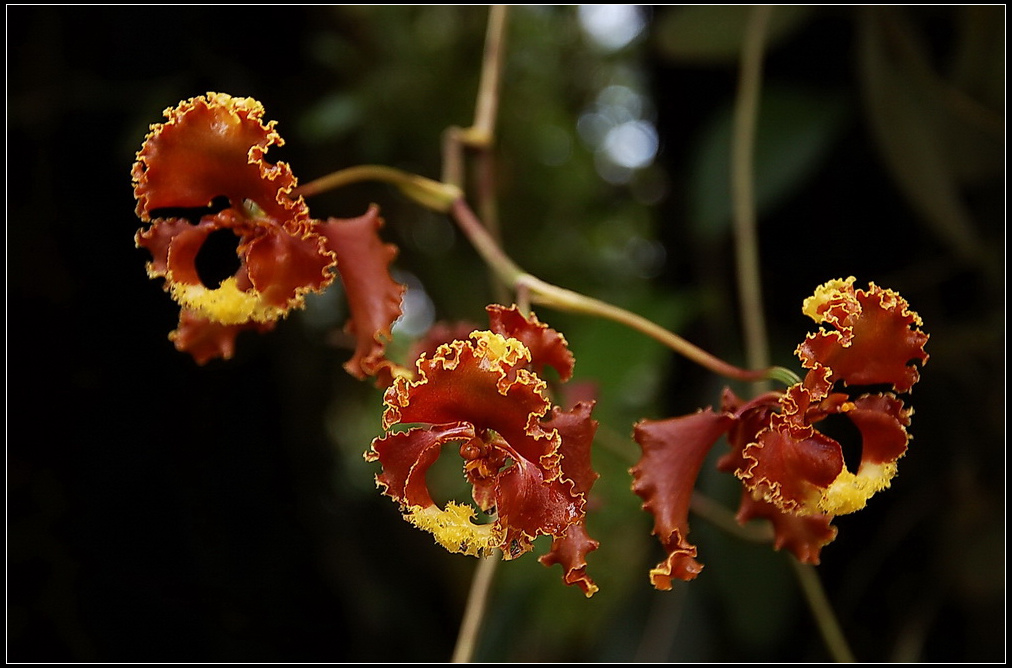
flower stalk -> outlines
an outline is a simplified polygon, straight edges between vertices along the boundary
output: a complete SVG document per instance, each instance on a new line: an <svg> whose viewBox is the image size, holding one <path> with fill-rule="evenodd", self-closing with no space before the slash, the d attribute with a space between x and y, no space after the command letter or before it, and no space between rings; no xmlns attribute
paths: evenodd
<svg viewBox="0 0 1012 668"><path fill-rule="evenodd" d="M448 212L452 204L462 196L460 188L454 185L440 182L394 168L380 165L361 165L340 170L300 186L293 191L293 195L307 197L359 182L376 181L388 183L398 188L403 194L425 207L443 213Z"/></svg>
<svg viewBox="0 0 1012 668"><path fill-rule="evenodd" d="M528 295L532 303L541 304L558 310L600 317L625 325L654 339L694 362L726 378L750 382L774 378L783 381L796 382L796 377L788 370L777 367L757 370L741 369L714 356L674 333L639 315L600 300L550 284L526 272L504 253L464 200L460 198L450 209L451 215L485 261L497 274L503 282Z"/></svg>
<svg viewBox="0 0 1012 668"><path fill-rule="evenodd" d="M481 257L502 283L527 296L531 302L563 311L594 316L618 322L656 340L684 357L725 378L747 382L757 382L774 379L789 385L799 380L793 372L780 366L749 370L732 365L709 353L676 334L639 315L603 301L548 283L525 271L503 251L500 245L466 202L457 186L439 182L393 168L375 165L365 165L348 168L320 178L296 189L295 194L309 196L357 182L373 180L392 184L416 202L433 210L450 214Z"/></svg>
<svg viewBox="0 0 1012 668"><path fill-rule="evenodd" d="M739 81L734 113L730 179L737 272L747 363L754 369L769 366L769 353L764 314L759 266L753 172L756 128L758 122L765 34L772 8L768 6L753 7L747 26L742 47Z"/></svg>
<svg viewBox="0 0 1012 668"><path fill-rule="evenodd" d="M473 659L487 607L491 586L502 555L497 550L492 554L479 560L470 586L467 603L452 657L452 663L470 663Z"/></svg>

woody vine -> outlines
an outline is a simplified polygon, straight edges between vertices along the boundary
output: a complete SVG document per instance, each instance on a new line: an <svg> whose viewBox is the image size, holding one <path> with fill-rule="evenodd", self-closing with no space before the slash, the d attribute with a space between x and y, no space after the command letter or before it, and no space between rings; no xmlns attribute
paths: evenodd
<svg viewBox="0 0 1012 668"><path fill-rule="evenodd" d="M397 504L407 522L431 534L444 549L483 559L454 659L470 659L494 562L522 557L542 535L552 542L540 563L561 567L563 582L591 597L597 592L592 554L608 536L592 536L587 527L588 501L598 476L590 464L597 428L594 399L576 399L566 390L579 354L543 312L563 311L622 323L726 379L756 382L755 395L743 397L726 388L713 406L685 415L629 425L641 457L631 467L630 487L652 519L664 556L646 575L657 590L699 576L706 558L689 539L689 514L696 480L709 453L724 439L728 446L716 466L742 483L737 522L765 519L772 528L772 547L788 551L801 564L818 565L821 549L837 537L833 517L862 510L872 496L888 488L910 440L911 409L907 398L928 358L920 318L897 292L849 277L827 277L799 307L816 323L796 347L801 373L763 363L761 309L750 317L754 369L735 367L639 315L534 276L503 251L485 183L477 185L477 208L469 204L461 167L466 158L491 161L506 10L493 10L475 124L446 132L443 177L433 179L378 165L350 166L300 186L289 164L269 161L269 149L284 143L262 105L254 99L210 91L165 110L166 121L151 125L132 172L138 215L144 224L135 243L151 253L147 268L180 306L179 325L169 336L176 348L200 363L232 357L241 331L266 333L313 294L341 282L352 314L345 328L356 341L346 372L383 390L384 410L375 440L362 446L380 491ZM306 198L364 180L387 182L420 206L447 215L477 250L506 298L485 308L489 324L439 323L402 358L388 347L406 288L391 273L400 251L382 236L384 221L376 204L353 219L313 218ZM760 73L764 11L758 8L743 53L739 109L735 190L742 285L756 285L749 185L751 126ZM210 236L224 232L235 236L238 270L215 286L203 283L195 261ZM440 457L458 457L471 497L438 504L426 474ZM842 415L861 433L861 461L848 467L841 444L819 429L822 422ZM828 644L838 659L850 657L815 587L809 594Z"/></svg>

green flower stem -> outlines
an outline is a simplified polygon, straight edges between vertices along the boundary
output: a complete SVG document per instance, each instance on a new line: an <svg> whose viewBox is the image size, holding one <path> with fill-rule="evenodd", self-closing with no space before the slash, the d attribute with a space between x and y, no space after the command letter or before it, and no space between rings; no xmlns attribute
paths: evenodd
<svg viewBox="0 0 1012 668"><path fill-rule="evenodd" d="M801 382L801 378L792 370L784 367L774 366L767 369L767 379L778 381L787 386L798 384Z"/></svg>
<svg viewBox="0 0 1012 668"><path fill-rule="evenodd" d="M546 283L530 275L524 275L519 281L530 289L532 302L564 311L585 314L605 318L625 325L665 345L681 355L723 377L749 382L764 380L768 377L768 371L764 369L753 371L740 368L723 361L698 347L676 334L639 315L603 301Z"/></svg>
<svg viewBox="0 0 1012 668"><path fill-rule="evenodd" d="M473 127L463 131L460 138L463 143L476 151L475 162L475 197L482 222L497 242L501 243L501 232L498 207L496 171L496 160L493 151L505 54L505 43L508 7L504 5L494 5L489 8L488 25ZM507 301L509 287L498 281L493 273L491 277L493 294L498 302Z"/></svg>
<svg viewBox="0 0 1012 668"><path fill-rule="evenodd" d="M452 663L468 663L472 661L487 606L488 597L495 572L501 559L501 554L497 549L493 554L480 559L473 577L464 614L452 658Z"/></svg>
<svg viewBox="0 0 1012 668"><path fill-rule="evenodd" d="M841 630L835 614L829 602L824 589L817 574L812 566L803 564L791 555L789 560L801 585L810 609L815 619L826 646L835 662L852 663L856 661Z"/></svg>
<svg viewBox="0 0 1012 668"><path fill-rule="evenodd" d="M392 168L378 165L365 165L344 169L301 186L294 191L294 195L309 196L354 183L371 180L390 183L421 205L440 212L450 213L486 263L504 284L526 292L532 302L560 310L606 318L623 324L656 340L689 359L723 377L748 382L776 379L789 385L799 381L792 371L779 367L746 370L727 363L646 318L608 303L545 282L526 272L503 252L499 244L466 203L459 187L439 182Z"/></svg>
<svg viewBox="0 0 1012 668"><path fill-rule="evenodd" d="M452 126L443 133L443 181L457 185L464 184L464 165L463 148L467 147L484 151L491 147L494 137L494 131L498 109L504 56L505 29L508 5L494 5L490 7L483 60L473 124L467 128Z"/></svg>
<svg viewBox="0 0 1012 668"><path fill-rule="evenodd" d="M515 288L522 277L528 275L510 257L505 254L492 235L477 217L463 198L458 198L450 208L449 213L486 263L504 284Z"/></svg>
<svg viewBox="0 0 1012 668"><path fill-rule="evenodd" d="M738 284L744 333L746 358L748 365L754 368L767 367L770 361L764 316L759 266L753 174L755 138L760 96L765 35L772 6L758 6L752 9L743 39L737 95L734 112L730 178Z"/></svg>
<svg viewBox="0 0 1012 668"><path fill-rule="evenodd" d="M693 513L706 520L726 533L747 541L759 543L772 543L775 537L772 525L768 521L760 522L753 522L743 525L739 524L734 513L718 502L710 497L694 490L691 497L690 508Z"/></svg>
<svg viewBox="0 0 1012 668"><path fill-rule="evenodd" d="M464 160L463 151L464 147L486 151L492 146L499 101L503 65L506 19L508 7L503 5L494 5L490 8L482 66L473 125L467 128L456 126L448 127L443 136L443 182L461 186L464 182Z"/></svg>
<svg viewBox="0 0 1012 668"><path fill-rule="evenodd" d="M354 183L366 181L377 181L389 183L397 187L404 194L421 205L439 212L445 213L449 211L452 204L463 196L460 187L433 180L390 167L379 165L362 165L341 170L315 180L307 184L298 187L293 191L293 195L307 197Z"/></svg>
<svg viewBox="0 0 1012 668"><path fill-rule="evenodd" d="M621 323L658 341L687 358L723 377L749 382L772 378L782 379L792 372L785 369L774 368L751 371L734 366L710 354L679 336L636 314L608 303L547 283L524 271L510 258L506 255L470 209L464 199L460 199L452 205L450 212L462 230L485 261L504 283L527 293L532 302L567 312L580 313L608 319Z"/></svg>
<svg viewBox="0 0 1012 668"><path fill-rule="evenodd" d="M468 145L488 148L492 142L499 104L499 96L501 77L503 66L505 28L506 24L507 5L492 5L490 9L481 76L474 123L471 127L461 133L461 140Z"/></svg>

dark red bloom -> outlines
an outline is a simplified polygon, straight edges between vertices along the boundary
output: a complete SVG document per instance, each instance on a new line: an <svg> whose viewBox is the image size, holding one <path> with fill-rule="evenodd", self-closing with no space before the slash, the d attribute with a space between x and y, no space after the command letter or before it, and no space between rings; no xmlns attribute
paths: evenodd
<svg viewBox="0 0 1012 668"><path fill-rule="evenodd" d="M867 291L853 289L854 278L826 282L805 302L804 312L831 329L810 334L796 352L809 372L802 381L780 392L763 395L746 403L726 389L720 413L708 409L690 416L638 423L634 436L644 453L634 470L634 491L644 499L644 508L655 516L655 531L669 556L650 573L656 587L669 589L672 576L690 580L700 571L695 547L687 542L689 502L694 481L709 450L724 435L732 450L719 461L717 467L742 479L744 490L738 518L741 523L760 517L772 521L776 548L787 547L803 562L818 563L820 549L834 539L833 516L860 510L872 495L888 486L907 447L911 411L896 394L909 392L928 356L923 348L929 337L920 330L921 320L898 294L871 284ZM861 437L861 459L853 471L847 468L841 444L818 429L820 423L832 416L842 416L852 421ZM886 384L892 391L852 395L848 388Z"/></svg>
<svg viewBox="0 0 1012 668"><path fill-rule="evenodd" d="M358 345L348 370L356 376L378 375L383 368L383 349L393 321L399 316L402 287L392 280L387 269L397 250L380 242L376 232L382 223L375 206L359 219L322 222L312 219L303 198L291 196L297 183L287 163L269 163L264 157L270 146L283 144L273 122L263 123L263 107L254 99L209 92L165 111L168 122L152 125L132 170L138 217L150 225L137 232L136 244L150 251L149 276L165 279L165 287L182 308L179 328L170 335L177 348L191 353L200 364L216 357L231 357L238 332L249 329L264 331L295 308L302 308L306 294L326 289L339 271L346 284ZM197 269L198 256L211 234L225 230L235 235L238 269L216 285L205 285ZM209 207L224 200L225 207L216 212Z"/></svg>
<svg viewBox="0 0 1012 668"><path fill-rule="evenodd" d="M780 413L742 449L746 465L735 471L748 489L785 511L801 514L845 514L861 509L873 494L888 487L897 470L896 462L906 451L911 412L895 394L908 392L919 378L918 364L924 365L929 355L923 350L929 336L920 330L921 321L899 294L871 284L867 290L854 290L854 277L825 283L805 302L804 311L818 322L833 328L810 334L796 352L809 372L803 382L786 389L779 401ZM841 444L817 430L818 423L833 415L845 415L857 428L862 438L860 463L853 472L845 466ZM845 387L891 385L891 392L858 395L852 399L850 394L835 389L838 383Z"/></svg>
<svg viewBox="0 0 1012 668"><path fill-rule="evenodd" d="M489 306L493 328L511 332L473 331L467 340L453 340L418 358L415 377L397 376L385 393L384 435L374 440L365 459L380 462L384 470L376 478L384 493L400 503L407 520L434 535L437 541L449 550L481 557L499 547L507 560L531 550L533 539L542 534L554 537L551 551L541 559L547 565L562 564L566 583L579 585L589 597L598 588L585 572L587 554L598 546L585 532L586 495L597 476L590 464L590 447L598 424L590 418L592 404L579 402L570 412L551 405L545 382L531 369L571 361L561 336L531 316L525 317L514 308ZM463 462L463 476L471 486L473 503L486 515L486 521L475 523L475 508L451 501L442 508L433 500L425 474L451 443ZM532 341L533 350L522 342Z"/></svg>

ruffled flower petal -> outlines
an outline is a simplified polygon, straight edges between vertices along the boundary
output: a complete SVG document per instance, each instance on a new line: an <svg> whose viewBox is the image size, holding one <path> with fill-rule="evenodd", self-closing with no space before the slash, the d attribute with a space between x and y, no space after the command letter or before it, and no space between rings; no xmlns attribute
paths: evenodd
<svg viewBox="0 0 1012 668"><path fill-rule="evenodd" d="M504 529L503 550L505 559L515 558L532 549L532 540L540 535L562 536L571 525L581 520L584 512L584 498L572 496L568 485L559 479L549 477L557 474L553 471L547 471L529 460L519 459L500 473L496 498L498 511L498 523Z"/></svg>
<svg viewBox="0 0 1012 668"><path fill-rule="evenodd" d="M531 354L531 366L535 373L543 375L544 366L550 366L557 371L562 382L568 381L572 375L574 364L574 358L563 335L538 320L533 312L525 317L515 305L508 308L500 305L491 305L486 308L489 315L490 330L499 334L519 340L527 347Z"/></svg>
<svg viewBox="0 0 1012 668"><path fill-rule="evenodd" d="M878 465L894 462L905 454L910 437L906 430L910 423L911 409L905 407L903 402L893 395L884 394L858 396L846 410L846 416L855 424L862 436L862 452L861 465Z"/></svg>
<svg viewBox="0 0 1012 668"><path fill-rule="evenodd" d="M814 515L802 515L786 512L775 505L761 498L744 488L736 518L739 524L743 525L754 519L765 519L770 521L774 532L774 549L787 548L803 563L818 564L821 548L833 540L837 532L836 528L831 526L832 516L819 513ZM726 435L731 450L717 461L717 467L720 471L732 473L747 468L749 463L743 455L745 448L755 441L757 434L767 428L775 411L780 405L779 393L768 393L747 401L741 399L726 387L722 399L722 410L735 416L735 421Z"/></svg>
<svg viewBox="0 0 1012 668"><path fill-rule="evenodd" d="M234 355L236 338L241 331L251 330L264 333L274 328L274 322L261 323L251 322L238 325L226 325L206 319L187 308L180 311L180 318L178 328L169 334L169 338L180 352L189 353L196 363L202 365L213 359L231 359Z"/></svg>
<svg viewBox="0 0 1012 668"><path fill-rule="evenodd" d="M375 478L385 494L397 500L405 511L405 518L420 528L431 533L440 544L450 551L476 556L486 555L501 543L501 528L491 523L476 523L474 509L451 502L444 508L438 507L431 497L427 486L426 473L439 457L441 448L448 443L459 441L467 442L474 438L474 429L472 425L460 422L390 433L375 440L366 456L366 461L381 461L384 470Z"/></svg>
<svg viewBox="0 0 1012 668"><path fill-rule="evenodd" d="M632 490L644 500L643 507L654 516L653 534L657 536L667 553L666 558L650 571L650 580L657 589L670 590L672 579L692 580L699 574L703 566L695 560L697 548L688 542L688 516L693 487L706 456L716 442L730 427L734 420L733 416L707 409L691 415L663 420L643 420L635 426L634 437L642 450L642 457L631 470L634 480Z"/></svg>
<svg viewBox="0 0 1012 668"><path fill-rule="evenodd" d="M431 357L441 345L450 343L455 340L466 340L471 332L481 329L478 325L470 321L446 322L441 321L433 324L421 339L415 341L410 350L409 359L416 360L423 355Z"/></svg>
<svg viewBox="0 0 1012 668"><path fill-rule="evenodd" d="M865 395L852 401L845 394L812 392L809 387L824 387L821 382L804 382L787 389L780 399L780 413L770 416L769 426L757 432L754 440L744 445L741 451L741 460L735 472L750 491L786 512L802 514L847 514L863 508L870 497L888 486L896 471L896 462L906 451L910 411L892 394ZM855 473L846 469L841 443L818 431L818 424L831 415L841 415L853 422L861 436L861 460Z"/></svg>
<svg viewBox="0 0 1012 668"><path fill-rule="evenodd" d="M383 243L378 234L383 222L375 205L364 215L356 219L342 220L332 218L322 225L321 232L327 240L327 247L337 258L339 271L347 296L351 316L345 329L356 338L356 349L353 357L345 365L345 369L356 378L377 377L381 386L389 385L392 380L394 364L385 358L385 348L391 337L392 325L402 312L401 303L406 287L394 281L388 268L397 255L396 245Z"/></svg>
<svg viewBox="0 0 1012 668"><path fill-rule="evenodd" d="M717 460L717 470L732 473L747 466L747 463L743 456L744 449L755 440L757 434L768 426L772 415L779 406L780 400L780 393L768 393L747 401L740 398L729 388L724 388L722 395L721 409L723 413L734 416L727 433L727 440L730 446L730 451Z"/></svg>
<svg viewBox="0 0 1012 668"><path fill-rule="evenodd" d="M423 358L417 362L418 380L397 377L386 393L385 429L399 423L439 424L454 421L467 422L480 437L476 443L463 443L461 450L467 462L468 479L485 495L481 505L498 510L497 524L503 528L505 556L512 557L530 549L530 542L536 535L561 533L575 518L562 491L549 483L561 476L558 434L544 428L539 420L549 411L544 382L523 367L529 362L529 352L519 341L488 332L473 332L470 341L456 341L440 347L431 359Z"/></svg>
<svg viewBox="0 0 1012 668"><path fill-rule="evenodd" d="M735 471L750 491L786 512L801 514L846 514L862 509L872 495L888 487L897 470L896 462L906 451L911 411L892 393L865 395L853 400L845 393L831 391L838 380L849 386L888 384L897 392L908 392L920 376L916 363L923 364L929 358L923 348L929 337L918 329L922 320L897 293L871 284L867 291L853 289L854 277L826 282L805 302L804 312L820 323L834 328L809 335L797 351L805 367L811 369L802 382L789 388L780 398L780 411L742 452L747 464ZM818 431L818 423L833 415L845 415L857 428L861 436L861 460L855 471L846 468L840 443Z"/></svg>
<svg viewBox="0 0 1012 668"><path fill-rule="evenodd" d="M302 307L307 292L323 290L332 280L333 255L325 250L322 237L316 234L292 235L279 226L267 226L264 220L250 221L230 209L205 217L195 226L184 219L158 219L149 228L138 233L137 245L149 249L154 259L147 267L151 278L166 278L166 287L181 306L199 312L207 319L224 324L240 324L251 321L266 322L277 320L293 308ZM237 235L237 255L239 267L234 274L213 287L204 285L197 270L197 257L209 235L220 230L229 230Z"/></svg>
<svg viewBox="0 0 1012 668"><path fill-rule="evenodd" d="M253 238L241 250L245 255L246 272L251 288L250 292L255 292L262 303L284 311L303 306L306 293L322 291L333 279L334 256L325 249L324 240L317 231L306 231L294 234L274 232Z"/></svg>
<svg viewBox="0 0 1012 668"><path fill-rule="evenodd" d="M549 411L545 382L524 368L530 358L529 352L519 341L488 332L473 332L469 341L455 341L439 347L433 358L420 358L417 363L417 380L399 376L386 391L384 399L387 407L382 418L385 430L398 423L420 423L437 424L455 421L468 421L480 429L495 430L516 448L524 440L520 448L528 458L548 457L555 450L547 444L547 434L537 421ZM532 422L533 433L528 434L528 424Z"/></svg>
<svg viewBox="0 0 1012 668"><path fill-rule="evenodd" d="M591 448L599 423L590 417L594 406L594 401L579 402L569 411L564 411L558 407L554 407L549 417L543 424L545 428L557 430L561 439L559 451L562 457L561 465L563 476L573 482L573 491L587 494L600 475L592 469Z"/></svg>
<svg viewBox="0 0 1012 668"><path fill-rule="evenodd" d="M928 356L924 349L929 336L918 329L922 324L921 319L898 293L870 284L868 290L854 290L854 276L844 280L830 281L819 288L814 295L806 300L803 311L816 321L835 328L810 334L797 350L806 369L821 365L832 369L834 379L840 379L849 385L891 384L896 392L908 392L919 378L919 372L912 362L926 363Z"/></svg>
<svg viewBox="0 0 1012 668"><path fill-rule="evenodd" d="M837 529L831 525L833 516L820 514L810 515L801 515L785 512L773 504L763 500L754 498L748 491L743 491L741 503L736 518L739 523L743 525L754 519L765 519L771 522L774 533L774 548L778 550L786 548L801 562L816 565L820 563L820 553L822 548L834 540L837 534Z"/></svg>
<svg viewBox="0 0 1012 668"><path fill-rule="evenodd" d="M591 417L593 402L578 402L571 411L564 412L558 407L553 408L550 419L545 422L545 427L557 430L560 436L561 465L564 478L572 481L572 491L577 494L586 495L599 476L591 467L591 447L598 425ZM554 537L550 551L538 559L543 565L550 566L557 563L563 567L565 584L578 584L588 598L599 589L586 572L586 554L599 548L599 542L589 537L583 520L569 526L561 537Z"/></svg>
<svg viewBox="0 0 1012 668"><path fill-rule="evenodd" d="M308 210L301 199L293 200L289 195L297 183L288 165L282 162L272 164L264 161L264 155L271 145L282 146L284 142L274 129L275 121L263 124L263 105L251 98L239 98L213 92L181 102L177 107L165 109L166 123L154 124L137 156L133 174L138 216L146 222L161 209L203 209L216 198L225 196L234 207L246 200L254 201L267 217L285 221L308 220Z"/></svg>
<svg viewBox="0 0 1012 668"><path fill-rule="evenodd" d="M891 395L864 395L845 407L845 415L854 423L862 437L862 458L855 473L844 469L822 494L818 505L823 512L831 514L844 514L857 511L864 507L871 496L889 486L897 471L897 461L905 452L910 438L906 429L910 423L910 409L905 408L903 402Z"/></svg>
<svg viewBox="0 0 1012 668"><path fill-rule="evenodd" d="M761 431L753 442L746 446L742 454L748 465L736 472L750 490L788 512L810 512L816 509L823 493L845 469L842 448L839 443L811 427L796 424L790 417L781 414L772 416L770 427Z"/></svg>
<svg viewBox="0 0 1012 668"><path fill-rule="evenodd" d="M562 537L554 538L549 552L539 558L539 562L546 566L561 565L564 571L563 581L568 585L578 585L589 599L599 588L586 572L587 564L586 555L599 548L599 542L589 537L584 525L580 523L568 527Z"/></svg>
<svg viewBox="0 0 1012 668"><path fill-rule="evenodd" d="M408 506L428 507L434 505L427 486L426 473L439 456L441 446L453 441L468 441L474 437L474 427L467 423L458 422L390 433L374 441L370 450L366 455L367 461L381 461L384 470L375 478L386 494Z"/></svg>

